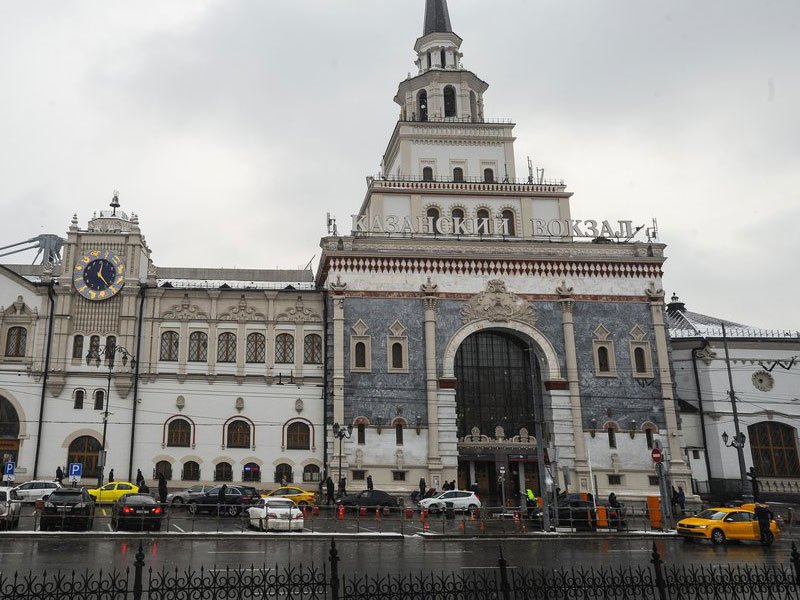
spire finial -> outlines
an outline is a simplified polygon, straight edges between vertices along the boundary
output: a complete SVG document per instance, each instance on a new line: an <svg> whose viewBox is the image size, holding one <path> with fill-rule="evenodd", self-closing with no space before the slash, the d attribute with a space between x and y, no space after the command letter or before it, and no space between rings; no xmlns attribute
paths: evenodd
<svg viewBox="0 0 800 600"><path fill-rule="evenodd" d="M423 36L435 33L453 33L447 4L447 0L426 0L426 10Z"/></svg>

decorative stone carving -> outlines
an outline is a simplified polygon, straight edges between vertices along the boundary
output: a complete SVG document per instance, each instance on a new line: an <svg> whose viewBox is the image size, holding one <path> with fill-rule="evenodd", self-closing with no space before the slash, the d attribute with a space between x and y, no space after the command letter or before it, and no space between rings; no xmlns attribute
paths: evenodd
<svg viewBox="0 0 800 600"><path fill-rule="evenodd" d="M364 454L362 449L358 448L356 451L355 457L356 461L356 468L360 470L363 468L363 456Z"/></svg>
<svg viewBox="0 0 800 600"><path fill-rule="evenodd" d="M263 321L267 319L264 314L259 312L253 307L248 306L248 304L244 294L242 294L237 305L228 308L227 312L220 314L219 319L222 321L235 321L239 322L256 321Z"/></svg>
<svg viewBox="0 0 800 600"><path fill-rule="evenodd" d="M430 277L428 277L426 282L419 289L427 296L432 296L436 294L438 290L438 285L433 283Z"/></svg>
<svg viewBox="0 0 800 600"><path fill-rule="evenodd" d="M304 409L304 404L303 400L298 398L295 402L295 409L297 413L301 413Z"/></svg>
<svg viewBox="0 0 800 600"><path fill-rule="evenodd" d="M651 302L658 302L663 301L665 295L663 289L656 288L654 281L651 281L649 287L645 289L645 293Z"/></svg>
<svg viewBox="0 0 800 600"><path fill-rule="evenodd" d="M706 365L710 365L713 360L717 357L717 354L711 345L707 345L695 351L696 357L703 361Z"/></svg>
<svg viewBox="0 0 800 600"><path fill-rule="evenodd" d="M514 449L527 450L536 445L536 438L530 435L526 428L521 428L518 435L506 439L505 432L502 426L495 427L495 437L493 438L481 434L479 427L472 427L470 434L459 439L459 447L468 448L479 448L485 450L496 448Z"/></svg>
<svg viewBox="0 0 800 600"><path fill-rule="evenodd" d="M305 322L320 322L322 319L320 315L312 310L304 307L303 301L301 296L298 296L295 306L282 313L277 316L277 320L282 321Z"/></svg>
<svg viewBox="0 0 800 600"><path fill-rule="evenodd" d="M487 290L475 296L466 303L462 309L461 313L464 324L484 319L493 322L519 321L534 326L535 322L533 307L526 301L506 290L505 282L501 280L492 280L487 283Z"/></svg>
<svg viewBox="0 0 800 600"><path fill-rule="evenodd" d="M342 282L340 275L337 275L335 282L330 282L329 286L331 290L334 294L340 294L344 292L348 284Z"/></svg>
<svg viewBox="0 0 800 600"><path fill-rule="evenodd" d="M495 439L497 440L501 440L505 439L505 435L504 428L501 426L496 426L495 429Z"/></svg>
<svg viewBox="0 0 800 600"><path fill-rule="evenodd" d="M573 291L573 287L568 287L563 279L561 283L556 289L556 293L562 298L568 298L572 296Z"/></svg>
<svg viewBox="0 0 800 600"><path fill-rule="evenodd" d="M174 305L168 310L161 314L161 318L168 320L178 320L182 321L197 320L208 320L208 314L201 310L199 306L191 304L187 292L182 299L180 304Z"/></svg>
<svg viewBox="0 0 800 600"><path fill-rule="evenodd" d="M403 469L404 461L404 454L402 449L397 449L396 452L396 463L398 470L402 470Z"/></svg>

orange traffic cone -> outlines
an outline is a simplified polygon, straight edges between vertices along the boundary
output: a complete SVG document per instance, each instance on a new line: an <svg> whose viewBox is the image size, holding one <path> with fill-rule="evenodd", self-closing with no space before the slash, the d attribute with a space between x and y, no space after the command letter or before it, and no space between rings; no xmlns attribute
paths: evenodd
<svg viewBox="0 0 800 600"><path fill-rule="evenodd" d="M482 519L479 526L481 533L485 533L485 523Z"/></svg>
<svg viewBox="0 0 800 600"><path fill-rule="evenodd" d="M423 529L424 531L428 531L429 529L429 523L427 519L426 518L423 522Z"/></svg>
<svg viewBox="0 0 800 600"><path fill-rule="evenodd" d="M344 520L345 516L345 506L340 504L338 507L337 511L337 515L339 520Z"/></svg>
<svg viewBox="0 0 800 600"><path fill-rule="evenodd" d="M377 521L381 521L381 509L379 506L375 511L375 520Z"/></svg>
<svg viewBox="0 0 800 600"><path fill-rule="evenodd" d="M463 519L459 521L459 528L461 531L465 531L465 520Z"/></svg>

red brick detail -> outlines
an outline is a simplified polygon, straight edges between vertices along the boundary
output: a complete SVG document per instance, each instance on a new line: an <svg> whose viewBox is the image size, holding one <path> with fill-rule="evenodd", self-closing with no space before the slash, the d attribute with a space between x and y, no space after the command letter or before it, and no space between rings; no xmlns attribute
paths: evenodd
<svg viewBox="0 0 800 600"><path fill-rule="evenodd" d="M439 389L456 389L457 379L455 378L439 378Z"/></svg>
<svg viewBox="0 0 800 600"><path fill-rule="evenodd" d="M569 390L569 382L562 380L550 380L550 381L544 381L545 389L549 391L554 390Z"/></svg>

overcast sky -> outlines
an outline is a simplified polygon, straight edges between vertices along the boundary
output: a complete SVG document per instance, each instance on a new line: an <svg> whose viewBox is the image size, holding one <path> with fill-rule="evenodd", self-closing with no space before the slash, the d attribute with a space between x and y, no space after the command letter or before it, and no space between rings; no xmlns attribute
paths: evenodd
<svg viewBox="0 0 800 600"><path fill-rule="evenodd" d="M424 0L206 0L114 2L57 0L0 3L0 247L46 232L64 235L75 212L83 228L95 210L105 209L116 188L125 211L137 213L157 266L301 268L318 253L328 211L346 232L365 195L365 175L375 174L400 109L392 101L399 82L413 69L413 45L423 26ZM564 179L573 195L574 218L632 219L638 225L657 218L661 241L668 245L664 291L678 293L689 309L767 328L800 329L798 261L800 250L800 1L674 0L659 3L636 0L450 0L452 27L463 39L464 66L489 83L485 116L515 120L517 173L525 176L527 155L551 177ZM25 262L26 254L3 261Z"/></svg>

